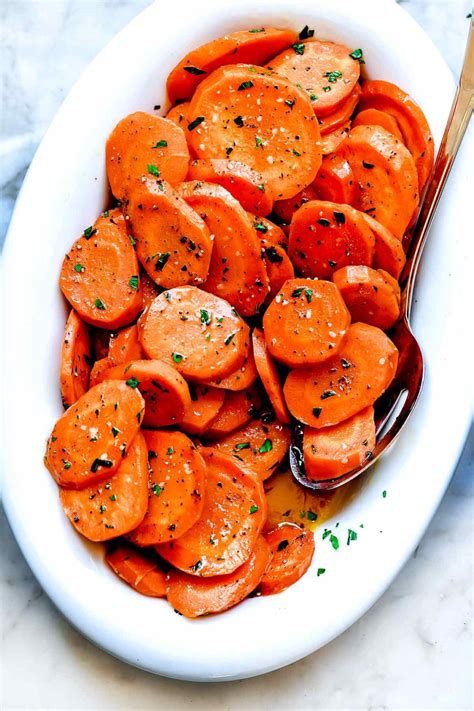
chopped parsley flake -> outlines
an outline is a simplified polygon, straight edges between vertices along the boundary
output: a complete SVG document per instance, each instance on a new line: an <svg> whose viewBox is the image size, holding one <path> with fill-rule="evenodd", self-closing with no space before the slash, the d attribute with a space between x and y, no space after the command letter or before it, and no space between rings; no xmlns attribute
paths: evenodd
<svg viewBox="0 0 474 711"><path fill-rule="evenodd" d="M139 380L133 377L131 378L130 378L126 381L126 385L127 385L133 389L137 388L138 387L140 383Z"/></svg>
<svg viewBox="0 0 474 711"><path fill-rule="evenodd" d="M350 53L349 56L355 60L359 61L360 64L365 64L365 61L363 57L363 50L359 48L357 48Z"/></svg>
<svg viewBox="0 0 474 711"><path fill-rule="evenodd" d="M253 87L254 85L253 81L249 80L242 82L238 87L238 91L242 91Z"/></svg>
<svg viewBox="0 0 474 711"><path fill-rule="evenodd" d="M88 240L89 239L95 234L97 233L97 229L94 229L93 226L90 226L86 228L83 233L84 237Z"/></svg>
<svg viewBox="0 0 474 711"><path fill-rule="evenodd" d="M193 66L188 66L183 68L184 70L190 74L195 75L202 75L207 73L203 70Z"/></svg>
<svg viewBox="0 0 474 711"><path fill-rule="evenodd" d="M292 45L292 47L296 54L301 55L303 55L305 50L305 45L302 43L296 43Z"/></svg>
<svg viewBox="0 0 474 711"><path fill-rule="evenodd" d="M299 34L299 38L300 40L304 40L313 37L315 32L314 29L310 29L306 24L305 27L301 30Z"/></svg>
<svg viewBox="0 0 474 711"><path fill-rule="evenodd" d="M155 270L158 271L162 271L168 260L170 256L169 252L165 253L160 254L155 264Z"/></svg>
<svg viewBox="0 0 474 711"><path fill-rule="evenodd" d="M163 490L164 489L157 484L155 484L152 488L152 490L155 496L159 497Z"/></svg>
<svg viewBox="0 0 474 711"><path fill-rule="evenodd" d="M245 449L249 449L250 447L250 442L243 442L235 445L234 449L237 451L239 451Z"/></svg>
<svg viewBox="0 0 474 711"><path fill-rule="evenodd" d="M188 124L188 130L191 131L193 130L202 123L205 119L206 118L202 116L198 116L198 117Z"/></svg>
<svg viewBox="0 0 474 711"><path fill-rule="evenodd" d="M160 173L156 165L150 164L148 164L147 167L148 173L157 177L161 174Z"/></svg>
<svg viewBox="0 0 474 711"><path fill-rule="evenodd" d="M272 440L267 438L263 443L259 449L258 451L261 453L266 453L272 450L273 447Z"/></svg>
<svg viewBox="0 0 474 711"><path fill-rule="evenodd" d="M100 310L105 310L106 308L104 304L101 300L100 298L96 298L95 303L96 308L97 308Z"/></svg>
<svg viewBox="0 0 474 711"><path fill-rule="evenodd" d="M253 514L257 512L259 508L258 506L254 504L250 507L249 512L251 514Z"/></svg>
<svg viewBox="0 0 474 711"><path fill-rule="evenodd" d="M139 279L138 275L134 275L130 278L129 283L130 287L134 290L137 290L138 288L139 283Z"/></svg>

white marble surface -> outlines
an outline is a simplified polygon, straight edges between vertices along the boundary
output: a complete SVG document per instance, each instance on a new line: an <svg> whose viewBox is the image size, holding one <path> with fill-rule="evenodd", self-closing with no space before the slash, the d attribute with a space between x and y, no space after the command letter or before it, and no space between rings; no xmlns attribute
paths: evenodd
<svg viewBox="0 0 474 711"><path fill-rule="evenodd" d="M474 443L472 435L446 496L414 556L378 603L355 625L327 647L293 666L260 678L217 685L191 684L158 678L122 664L96 648L74 631L49 602L32 576L12 536L4 515L1 519L0 577L2 629L0 708L7 709L257 709L265 706L274 709L426 710L445 709L467 711L473 708L473 641L471 619L473 577ZM14 201L28 164L57 107L85 65L118 29L147 4L149 0L2 0L2 46L0 58L2 78L0 243L6 229ZM455 73L461 64L470 7L469 0L407 0L402 3L437 43Z"/></svg>

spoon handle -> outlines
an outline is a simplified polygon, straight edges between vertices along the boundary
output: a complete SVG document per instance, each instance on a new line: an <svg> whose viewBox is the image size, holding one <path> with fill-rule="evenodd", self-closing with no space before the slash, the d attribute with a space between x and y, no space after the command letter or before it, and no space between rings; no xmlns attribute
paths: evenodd
<svg viewBox="0 0 474 711"><path fill-rule="evenodd" d="M442 193L470 119L474 108L474 40L473 21L471 20L470 29L465 56L460 78L451 110L439 149L431 178L428 184L422 206L411 241L409 257L402 277L403 295L403 308L405 317L408 321L411 310L415 281L423 248Z"/></svg>

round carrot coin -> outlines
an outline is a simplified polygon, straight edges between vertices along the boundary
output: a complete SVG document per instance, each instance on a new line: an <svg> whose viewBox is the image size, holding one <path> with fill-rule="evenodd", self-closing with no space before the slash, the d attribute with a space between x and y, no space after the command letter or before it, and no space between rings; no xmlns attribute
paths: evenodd
<svg viewBox="0 0 474 711"><path fill-rule="evenodd" d="M250 316L257 313L268 293L269 285L265 267L260 257L260 247L248 216L236 199L222 186L195 181L183 184L180 188L180 193L186 202L202 217L214 239L208 278L202 288L226 300L244 316Z"/></svg>
<svg viewBox="0 0 474 711"><path fill-rule="evenodd" d="M115 381L106 381L93 387L68 409L56 423L48 440L45 459L45 464L53 477L59 485L67 488L80 489L105 479L115 473L138 431L144 410L144 400L137 389L129 387L125 382Z"/></svg>
<svg viewBox="0 0 474 711"><path fill-rule="evenodd" d="M383 225L367 214L363 217L375 236L375 243L373 265L375 269L383 269L396 279L399 279L406 261L405 253L401 241L397 238Z"/></svg>
<svg viewBox="0 0 474 711"><path fill-rule="evenodd" d="M64 408L68 407L77 401L88 389L91 366L91 346L89 330L87 326L73 309L71 310L66 324L61 353L60 380L61 392Z"/></svg>
<svg viewBox="0 0 474 711"><path fill-rule="evenodd" d="M351 122L349 121L321 138L321 149L323 158L334 153L345 139L350 131L351 127ZM334 199L331 197L324 197L317 195L323 199Z"/></svg>
<svg viewBox="0 0 474 711"><path fill-rule="evenodd" d="M294 279L286 282L265 313L263 323L266 344L270 353L273 357L291 367L309 366L326 360L339 351L350 324L350 315L336 286L332 282L308 279Z"/></svg>
<svg viewBox="0 0 474 711"><path fill-rule="evenodd" d="M256 232L259 239L265 239L266 242L276 247L283 247L286 251L288 244L288 238L284 231L280 227L264 217L258 217L250 213L248 214L253 224L253 227ZM278 204L283 203L287 201L280 201ZM288 221L289 222L291 220L291 216Z"/></svg>
<svg viewBox="0 0 474 711"><path fill-rule="evenodd" d="M90 373L89 386L91 388L102 382L103 378L103 373L111 368L112 364L108 356L106 356L95 361L92 368Z"/></svg>
<svg viewBox="0 0 474 711"><path fill-rule="evenodd" d="M403 136L400 130L395 117L388 113L374 108L371 108L360 111L354 119L352 124L354 128L360 125L377 125L382 127L401 141L404 142Z"/></svg>
<svg viewBox="0 0 474 711"><path fill-rule="evenodd" d="M244 425L256 414L261 405L261 397L257 387L252 387L248 389L240 391L227 391L224 402L217 416L205 433L207 437L214 438L224 436Z"/></svg>
<svg viewBox="0 0 474 711"><path fill-rule="evenodd" d="M189 153L184 132L171 120L143 112L134 112L120 121L109 136L106 146L106 159L107 173L112 192L117 199L123 201L144 177L151 176L176 184L184 180L188 169Z"/></svg>
<svg viewBox="0 0 474 711"><path fill-rule="evenodd" d="M308 569L311 563L315 547L313 533L294 524L284 523L264 535L270 548L271 554L270 562L261 580L260 589L263 595L275 594L282 591L300 579Z"/></svg>
<svg viewBox="0 0 474 711"><path fill-rule="evenodd" d="M305 474L308 479L318 481L327 480L339 477L367 463L372 455L372 451L375 445L375 427L373 407L367 407L351 417L336 425L320 429L304 428L303 444L304 464Z"/></svg>
<svg viewBox="0 0 474 711"><path fill-rule="evenodd" d="M225 391L219 388L206 385L201 385L190 383L189 388L191 397L191 401L186 410L183 418L180 423L180 428L188 434L201 435L205 434L216 418L224 402L225 395Z"/></svg>
<svg viewBox="0 0 474 711"><path fill-rule="evenodd" d="M312 186L316 193L317 199L337 203L344 203L350 205L354 201L356 193L356 184L354 175L348 162L336 154L324 157L319 171Z"/></svg>
<svg viewBox="0 0 474 711"><path fill-rule="evenodd" d="M119 328L128 324L137 316L142 307L138 265L136 255L128 237L125 221L119 210L113 210L98 218L94 225L86 228L83 234L73 245L63 261L59 282L61 290L74 309L87 323L109 329Z"/></svg>
<svg viewBox="0 0 474 711"><path fill-rule="evenodd" d="M139 546L150 546L179 538L195 524L202 512L206 472L202 457L188 437L180 432L144 430L144 434L148 451L148 461L150 468L150 477L148 505L145 516L139 526L128 535L128 539Z"/></svg>
<svg viewBox="0 0 474 711"><path fill-rule="evenodd" d="M189 102L183 102L176 105L170 109L166 115L167 119L172 121L184 130L188 122L188 114Z"/></svg>
<svg viewBox="0 0 474 711"><path fill-rule="evenodd" d="M357 106L361 92L360 85L356 83L352 91L344 102L338 106L336 110L329 114L319 118L320 129L322 138L334 132L341 127L348 123Z"/></svg>
<svg viewBox="0 0 474 711"><path fill-rule="evenodd" d="M256 66L239 65L221 67L204 80L196 90L189 109L188 142L199 159L225 158L231 155L232 159L244 163L262 175L272 194L275 200L291 197L312 182L322 160L319 146L320 132L309 97L285 77Z"/></svg>
<svg viewBox="0 0 474 711"><path fill-rule="evenodd" d="M374 403L387 388L395 376L398 362L398 350L385 333L376 327L361 323L357 323L350 326L346 337L338 354L319 364L310 368L290 371L284 386L284 394L288 408L293 416L301 422L317 429L335 425Z"/></svg>
<svg viewBox="0 0 474 711"><path fill-rule="evenodd" d="M231 306L221 298L207 293L195 287L189 286L165 291L156 298L144 315L139 325L141 345L150 358L161 359L175 367L184 377L199 381L204 381L227 376L243 364L249 335L249 328Z"/></svg>
<svg viewBox="0 0 474 711"><path fill-rule="evenodd" d="M288 424L290 423L290 416L285 402L279 374L277 368L268 351L263 331L259 328L255 328L252 334L256 366L259 375L268 397L278 419L282 422Z"/></svg>
<svg viewBox="0 0 474 711"><path fill-rule="evenodd" d="M210 381L209 384L215 387L232 391L240 391L249 388L257 379L258 375L255 363L252 340L249 336L245 358L243 364L236 371L225 377L214 381Z"/></svg>
<svg viewBox="0 0 474 711"><path fill-rule="evenodd" d="M257 540L254 549L246 562L230 574L204 578L191 575L179 571L171 570L167 582L167 597L172 607L186 617L193 618L213 613L219 613L236 605L248 596L258 585L270 560L270 549L264 537L260 536Z"/></svg>
<svg viewBox="0 0 474 711"><path fill-rule="evenodd" d="M142 594L153 597L166 597L166 573L160 569L158 559L121 542L118 546L114 545L107 553L106 560L108 564L114 572L119 577L136 590Z"/></svg>
<svg viewBox="0 0 474 711"><path fill-rule="evenodd" d="M349 264L363 264L372 265L375 239L364 218L363 214L348 205L343 205L326 201L314 200L302 206L293 217L290 228L289 247L289 255L295 268L305 277L328 279L338 269Z"/></svg>
<svg viewBox="0 0 474 711"><path fill-rule="evenodd" d="M313 182L291 198L277 201L274 205L274 211L277 216L286 223L290 223L296 211L303 205L311 200L319 199L319 195L314 186ZM285 244L288 246L288 237Z"/></svg>
<svg viewBox="0 0 474 711"><path fill-rule="evenodd" d="M241 469L236 462L215 450L205 448L200 451L206 463L207 477L204 498L204 507L200 518L194 526L178 539L156 547L157 552L175 567L192 575L207 577L231 573L246 562L252 554L266 518L266 500L262 485L255 477Z"/></svg>
<svg viewBox="0 0 474 711"><path fill-rule="evenodd" d="M331 113L347 99L353 90L360 76L360 63L351 57L351 51L348 47L331 42L310 39L293 45L273 59L270 64L271 69L286 76L295 84L302 86L308 95L317 116L321 117Z"/></svg>
<svg viewBox="0 0 474 711"><path fill-rule="evenodd" d="M272 244L264 239L260 240L262 250L262 254L270 286L270 291L266 301L270 301L278 292L287 280L293 279L295 275L293 266L284 248L280 246Z"/></svg>
<svg viewBox="0 0 474 711"><path fill-rule="evenodd" d="M111 365L118 365L127 361L140 360L144 357L138 337L138 330L136 324L131 326L111 334L109 344L108 355Z"/></svg>
<svg viewBox="0 0 474 711"><path fill-rule="evenodd" d="M137 433L127 453L113 476L98 483L80 490L60 489L60 499L65 512L76 530L91 541L103 541L123 535L135 528L143 519L147 510L148 496L148 472L147 449L143 434Z"/></svg>
<svg viewBox="0 0 474 711"><path fill-rule="evenodd" d="M337 271L333 275L333 281L340 293L350 313L353 322L364 322L382 329L387 330L393 326L400 316L400 303L401 297L399 283L389 274L382 270L375 270L365 266L349 266Z"/></svg>

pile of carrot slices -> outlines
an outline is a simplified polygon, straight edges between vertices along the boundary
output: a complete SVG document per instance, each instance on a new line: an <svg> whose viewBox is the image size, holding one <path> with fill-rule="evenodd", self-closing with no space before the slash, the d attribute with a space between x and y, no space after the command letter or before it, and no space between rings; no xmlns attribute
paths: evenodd
<svg viewBox="0 0 474 711"><path fill-rule="evenodd" d="M313 532L287 521L272 529L267 522L266 481L286 464L293 424L302 424L305 472L309 480L336 479L369 460L375 444L374 405L397 373L398 352L388 333L400 317L399 279L405 263L405 249L433 163L434 142L421 108L396 85L363 77L364 51L318 38L307 26L298 34L291 30L258 27L221 37L188 53L170 73L166 84L171 106L165 117L139 111L121 119L106 141L105 156L113 203L76 239L63 261L58 285L71 307L62 344L60 387L65 410L49 436L44 463L59 486L61 505L76 531L93 542L109 542L106 560L113 571L140 594L168 599L175 610L190 618L224 611L252 594L276 594L294 583L309 569L314 553Z"/></svg>

